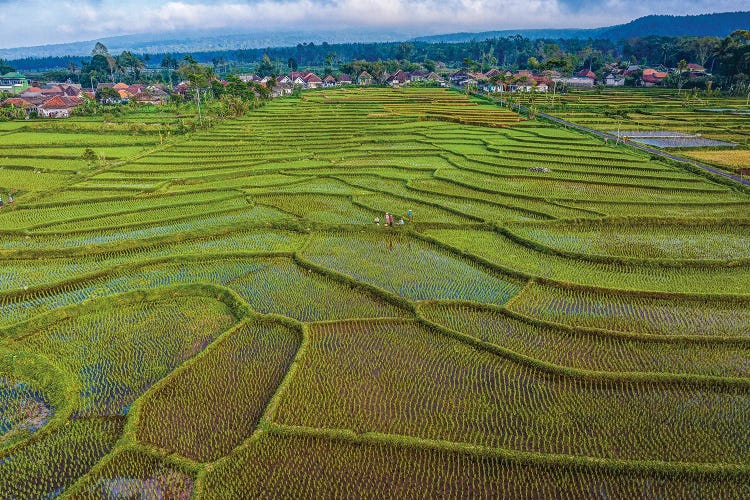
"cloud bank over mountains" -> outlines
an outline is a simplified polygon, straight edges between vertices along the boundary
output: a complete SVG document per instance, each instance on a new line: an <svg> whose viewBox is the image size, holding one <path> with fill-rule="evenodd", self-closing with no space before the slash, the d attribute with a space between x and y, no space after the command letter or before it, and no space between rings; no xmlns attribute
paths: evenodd
<svg viewBox="0 0 750 500"><path fill-rule="evenodd" d="M605 26L625 22L648 14L666 14L681 15L744 10L748 7L747 0L661 0L657 2L650 0L132 0L61 0L52 5L46 0L0 0L0 44L2 48L60 43L139 33L177 33L199 30L225 30L227 34L236 33L281 31L332 31L358 29L370 32L385 31L412 36L461 31L542 28L583 28Z"/></svg>

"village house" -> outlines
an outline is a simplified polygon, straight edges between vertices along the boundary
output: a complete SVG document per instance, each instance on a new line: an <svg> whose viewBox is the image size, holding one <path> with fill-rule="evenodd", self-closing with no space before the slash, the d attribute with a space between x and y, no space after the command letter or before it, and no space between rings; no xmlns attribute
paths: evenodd
<svg viewBox="0 0 750 500"><path fill-rule="evenodd" d="M668 73L651 68L643 69L641 80L641 84L646 87L652 87L660 84L664 79L668 77Z"/></svg>
<svg viewBox="0 0 750 500"><path fill-rule="evenodd" d="M410 82L418 82L425 81L427 80L428 72L416 70L411 72L405 73L408 78Z"/></svg>
<svg viewBox="0 0 750 500"><path fill-rule="evenodd" d="M466 71L461 70L450 74L449 77L449 81L454 84L461 86L465 86L469 80L474 80L474 83L476 83L476 80L472 78L470 74Z"/></svg>
<svg viewBox="0 0 750 500"><path fill-rule="evenodd" d="M35 112L38 113L38 107L22 98L18 97L7 98L2 104L2 107L10 107L20 109L22 109L25 113L26 118L29 118L31 114Z"/></svg>
<svg viewBox="0 0 750 500"><path fill-rule="evenodd" d="M83 100L79 98L67 96L55 96L40 106L39 107L39 114L44 117L53 118L66 118L70 116L71 110L81 104Z"/></svg>
<svg viewBox="0 0 750 500"><path fill-rule="evenodd" d="M564 77L552 78L553 82L564 84L573 87L594 87L595 80L588 77L574 76L576 77Z"/></svg>
<svg viewBox="0 0 750 500"><path fill-rule="evenodd" d="M346 74L339 74L337 78L337 84L340 85L350 85L352 84L352 80L350 76Z"/></svg>
<svg viewBox="0 0 750 500"><path fill-rule="evenodd" d="M386 78L386 83L394 87L402 85L408 84L410 81L409 77L401 70L397 70L396 72Z"/></svg>
<svg viewBox="0 0 750 500"><path fill-rule="evenodd" d="M133 100L139 102L160 105L167 102L169 99L169 94L162 89L156 86L144 87L146 86L139 86L144 88L133 95Z"/></svg>
<svg viewBox="0 0 750 500"><path fill-rule="evenodd" d="M502 72L496 68L492 68L484 74L487 79L491 79L497 76L502 74Z"/></svg>
<svg viewBox="0 0 750 500"><path fill-rule="evenodd" d="M10 72L0 76L0 92L5 92L16 95L27 89L30 85L28 79L23 75L17 72Z"/></svg>
<svg viewBox="0 0 750 500"><path fill-rule="evenodd" d="M278 84L271 89L271 97L276 98L292 94L293 90L292 85L288 83L276 83Z"/></svg>
<svg viewBox="0 0 750 500"><path fill-rule="evenodd" d="M434 72L430 72L425 78L425 80L431 82L439 84L442 86L446 86L447 84L443 78L441 76Z"/></svg>
<svg viewBox="0 0 750 500"><path fill-rule="evenodd" d="M707 76L708 73L704 67L698 64L694 63L689 63L687 67L689 78L697 78Z"/></svg>
<svg viewBox="0 0 750 500"><path fill-rule="evenodd" d="M335 87L337 83L335 78L331 75L327 75L323 80L323 87L327 88L334 87Z"/></svg>
<svg viewBox="0 0 750 500"><path fill-rule="evenodd" d="M300 88L311 89L323 87L323 80L318 77L318 76L311 72L292 72L289 76L293 85Z"/></svg>
<svg viewBox="0 0 750 500"><path fill-rule="evenodd" d="M305 87L311 89L319 88L323 86L323 80L313 73L308 73L303 79L305 83Z"/></svg>
<svg viewBox="0 0 750 500"><path fill-rule="evenodd" d="M357 79L357 83L360 85L371 85L373 82L373 77L366 71L362 71L359 75Z"/></svg>
<svg viewBox="0 0 750 500"><path fill-rule="evenodd" d="M616 75L610 72L605 78L605 86L611 86L615 87L620 86L624 86L625 82L625 77L621 75Z"/></svg>

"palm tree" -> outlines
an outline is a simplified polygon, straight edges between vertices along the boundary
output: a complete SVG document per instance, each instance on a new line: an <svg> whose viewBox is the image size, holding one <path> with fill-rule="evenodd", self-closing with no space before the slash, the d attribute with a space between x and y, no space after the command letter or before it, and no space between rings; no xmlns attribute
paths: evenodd
<svg viewBox="0 0 750 500"><path fill-rule="evenodd" d="M680 60L677 66L678 74L678 95L680 94L683 84L682 80L682 76L683 72L687 69L687 63L685 59L681 59L683 60Z"/></svg>

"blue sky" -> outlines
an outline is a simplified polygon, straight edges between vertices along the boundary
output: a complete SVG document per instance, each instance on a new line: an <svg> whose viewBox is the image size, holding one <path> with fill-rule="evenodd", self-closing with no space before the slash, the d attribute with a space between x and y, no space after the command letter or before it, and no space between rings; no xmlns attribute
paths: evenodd
<svg viewBox="0 0 750 500"><path fill-rule="evenodd" d="M522 28L596 27L622 23L647 14L673 14L678 15L745 10L750 9L750 0L587 0L132 0L0 0L0 47L4 48L85 40L127 34L205 29L224 29L227 34L251 31L333 31L345 29L381 30L412 35Z"/></svg>

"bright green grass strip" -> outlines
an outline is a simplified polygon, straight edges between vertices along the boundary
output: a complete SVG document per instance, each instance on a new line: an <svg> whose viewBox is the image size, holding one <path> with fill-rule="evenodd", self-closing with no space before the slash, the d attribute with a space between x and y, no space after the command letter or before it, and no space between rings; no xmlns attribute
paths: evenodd
<svg viewBox="0 0 750 500"><path fill-rule="evenodd" d="M744 200L748 197L714 184L704 183L705 191L674 188L650 187L647 183L620 185L614 180L609 183L593 183L569 180L556 180L540 174L538 178L502 177L463 171L456 169L444 169L436 173L436 177L459 182L469 186L528 196L556 199L566 199L600 201L611 201L615 200L653 202L680 201L729 201Z"/></svg>
<svg viewBox="0 0 750 500"><path fill-rule="evenodd" d="M585 498L594 492L608 498L634 498L644 496L680 498L694 496L709 498L741 497L750 487L748 481L740 478L722 479L694 476L666 477L655 474L613 472L508 461L496 458L404 445L384 444L371 440L350 440L300 435L272 435L265 434L238 450L207 475L204 494L207 499L288 498L327 498L364 497L373 494L373 485L377 485L378 494L385 498L437 498L445 495L457 498Z"/></svg>
<svg viewBox="0 0 750 500"><path fill-rule="evenodd" d="M520 293L511 306L512 310L540 319L575 326L601 328L620 331L670 336L692 335L707 336L750 337L750 301L706 299L688 299L641 297L636 295L610 294L594 290L567 289L535 283Z"/></svg>
<svg viewBox="0 0 750 500"><path fill-rule="evenodd" d="M677 202L673 203L619 203L580 201L569 201L568 205L596 211L612 216L631 216L635 214L646 217L650 216L683 218L704 217L729 218L739 216L750 213L750 201L745 202L725 203L703 202L681 203Z"/></svg>
<svg viewBox="0 0 750 500"><path fill-rule="evenodd" d="M249 208L245 198L239 197L216 201L216 197L212 198L197 196L194 205L167 206L150 208L145 208L141 211L132 212L123 214L98 216L92 214L90 219L57 224L42 228L36 231L42 233L92 230L117 227L126 227L152 224L164 221L187 219L200 216L206 213L227 212Z"/></svg>
<svg viewBox="0 0 750 500"><path fill-rule="evenodd" d="M543 220L549 219L543 215L480 201L450 196L443 196L433 193L413 190L407 187L405 182L376 176L353 175L351 176L338 176L348 183L363 187L369 187L374 190L382 191L411 199L417 202L424 201L437 204L443 207L450 208L463 214L489 221L510 221ZM453 217L452 221L457 220Z"/></svg>
<svg viewBox="0 0 750 500"><path fill-rule="evenodd" d="M283 394L274 419L277 424L323 429L346 429L358 433L375 432L520 451L610 459L745 464L750 453L743 440L750 398L745 389L718 390L681 386L581 379L543 372L457 341L411 322L353 321L311 326L308 345L298 370Z"/></svg>
<svg viewBox="0 0 750 500"><path fill-rule="evenodd" d="M745 361L750 355L750 349L741 347L716 344L701 345L696 343L648 342L611 336L590 334L523 321L495 309L460 303L432 303L420 306L420 311L429 320L448 328L527 356L556 365L592 371L680 373L727 377L750 377L750 367ZM526 312L524 304L538 298L537 294L525 292L512 303L512 309ZM577 314L568 309L566 313L574 319ZM703 308L707 315L712 311L708 308ZM561 316L566 310L560 308Z"/></svg>
<svg viewBox="0 0 750 500"><path fill-rule="evenodd" d="M250 188L243 190L247 193L252 194L295 193L307 193L324 194L347 195L356 195L372 193L364 187L357 188L335 179L329 178L293 177L289 177L301 181L281 186L263 186Z"/></svg>
<svg viewBox="0 0 750 500"><path fill-rule="evenodd" d="M192 260L149 264L120 272L78 285L69 285L62 290L46 293L38 293L0 300L0 309L3 313L2 323L8 322L13 323L52 308L74 304L96 297L104 297L137 289L147 289L176 284L207 283L231 288L246 300L250 306L258 312L279 314L305 321L343 319L351 317L398 317L404 315L404 311L372 294L351 287L300 267L287 258L245 258L223 259L206 257L205 261L197 257ZM173 254L168 248L162 253L165 257Z"/></svg>
<svg viewBox="0 0 750 500"><path fill-rule="evenodd" d="M229 453L253 433L267 405L288 369L301 342L301 333L279 323L255 321L241 327L191 365L147 395L140 410L137 438L141 441L200 462L213 461Z"/></svg>
<svg viewBox="0 0 750 500"><path fill-rule="evenodd" d="M556 226L518 226L511 228L514 233L560 250L578 253L643 258L700 259L733 259L750 258L750 226L737 226L665 225L623 224L575 225L569 224Z"/></svg>
<svg viewBox="0 0 750 500"><path fill-rule="evenodd" d="M408 220L407 215L408 210L412 210L414 215L421 222L438 222L460 224L467 224L478 221L472 218L466 217L460 214L451 212L432 205L385 194L378 193L369 195L353 197L353 201L376 212L382 213L381 220L386 212L392 214L397 222L401 219Z"/></svg>
<svg viewBox="0 0 750 500"><path fill-rule="evenodd" d="M492 202L521 210L527 210L537 214L542 218L545 214L550 218L562 218L595 217L592 213L553 204L540 199L518 197L508 193L490 192L472 188L472 187L453 183L448 180L430 178L410 181L409 186L421 194L426 193L442 194Z"/></svg>
<svg viewBox="0 0 750 500"><path fill-rule="evenodd" d="M338 196L311 194L280 194L278 195L256 195L252 197L255 203L275 207L283 211L311 221L335 224L371 224L377 212L353 205L350 199L344 196Z"/></svg>
<svg viewBox="0 0 750 500"><path fill-rule="evenodd" d="M397 228L382 227L382 234L332 234L314 235L304 253L305 257L316 264L348 275L356 279L385 289L406 298L415 300L438 299L463 299L498 304L504 303L521 289L521 284L515 280L497 276L466 261L442 251L438 248L400 235Z"/></svg>
<svg viewBox="0 0 750 500"><path fill-rule="evenodd" d="M154 196L139 198L120 199L115 201L89 202L80 204L72 203L66 203L53 206L29 206L19 204L16 210L5 210L0 213L0 227L7 229L27 228L59 221L63 221L75 219L93 219L111 214L120 214L116 218L127 222L129 215L122 212L137 212L141 214L146 214L152 211L162 211L171 206L183 205L181 209L190 212L190 204L207 204L218 199L224 199L232 197L232 193L208 192L177 196ZM88 224L97 224L92 220L85 223L80 221L76 223L75 228L84 227ZM38 201L47 204L55 200L46 197ZM230 207L237 201L225 200ZM240 195L236 193L235 197L244 202Z"/></svg>
<svg viewBox="0 0 750 500"><path fill-rule="evenodd" d="M0 151L10 146L29 145L36 147L52 146L56 147L87 148L135 145L158 144L158 137L136 136L119 134L115 135L96 133L68 133L36 132L30 131L28 132L21 132L0 137Z"/></svg>
<svg viewBox="0 0 750 500"><path fill-rule="evenodd" d="M58 322L9 344L13 349L44 354L79 380L81 387L81 402L75 413L80 416L99 416L126 415L132 402L152 385L182 363L199 352L235 322L235 318L225 304L210 298L184 296L158 301L133 304L102 303L101 310Z"/></svg>
<svg viewBox="0 0 750 500"><path fill-rule="evenodd" d="M31 191L43 191L56 189L68 185L74 177L68 175L35 171L7 169L0 168L0 192L3 196L5 201L7 201L6 193L12 190Z"/></svg>
<svg viewBox="0 0 750 500"><path fill-rule="evenodd" d="M613 262L593 262L542 253L517 243L496 232L472 230L436 230L424 231L427 235L455 248L467 251L498 265L531 275L544 277L556 280L592 286L631 290L640 290L683 293L747 294L750 281L750 269L744 266L737 268L725 267L697 268L636 265Z"/></svg>

